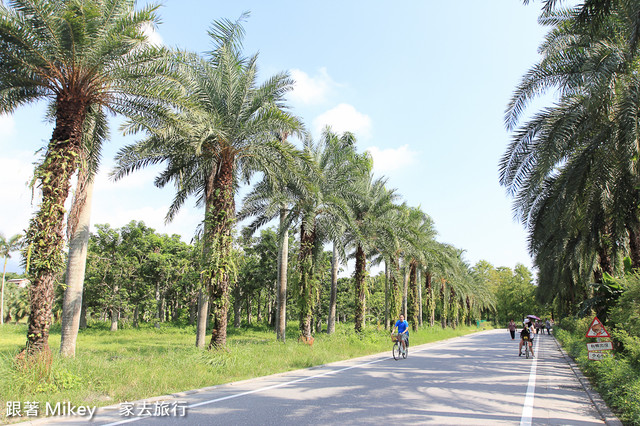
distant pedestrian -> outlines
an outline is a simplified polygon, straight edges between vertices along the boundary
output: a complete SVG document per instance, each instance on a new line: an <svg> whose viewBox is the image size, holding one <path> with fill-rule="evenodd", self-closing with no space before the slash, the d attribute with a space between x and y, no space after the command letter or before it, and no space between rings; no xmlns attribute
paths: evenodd
<svg viewBox="0 0 640 426"><path fill-rule="evenodd" d="M508 325L508 329L510 333L512 340L516 339L515 338L516 326L516 324L513 319L511 319Z"/></svg>
<svg viewBox="0 0 640 426"><path fill-rule="evenodd" d="M551 324L549 320L550 319L546 319L545 323L545 327L547 331L548 334L550 334Z"/></svg>

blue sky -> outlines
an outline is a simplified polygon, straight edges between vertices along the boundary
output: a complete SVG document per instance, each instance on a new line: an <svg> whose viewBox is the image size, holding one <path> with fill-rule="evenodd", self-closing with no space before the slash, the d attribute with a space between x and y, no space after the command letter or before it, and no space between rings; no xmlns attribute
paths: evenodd
<svg viewBox="0 0 640 426"><path fill-rule="evenodd" d="M207 31L215 19L236 19L246 10L252 13L245 25L245 53L258 53L261 78L286 69L297 82L289 98L292 112L301 117L314 136L328 123L337 131L349 130L357 135L359 149L373 154L375 174L388 176L388 186L395 188L410 205L419 206L434 219L439 240L466 250L465 257L472 265L483 258L496 266L533 265L527 251L525 230L512 219L511 203L498 183L498 163L510 139L503 125L503 111L520 77L538 60L537 50L546 30L538 25L539 2L524 6L520 0L413 1L393 3L378 1L225 1L167 0L159 11L162 21L153 37L166 45L205 53L211 46ZM178 233L188 242L204 213L189 200L172 224L164 226L164 218L173 195L171 188L159 189L152 185L157 169L144 170L113 184L106 178L116 151L137 137L122 137L117 130L118 120L113 120L112 140L103 153L103 164L95 190L92 221L119 227L133 220L141 220L161 233ZM37 151L51 136L52 124L44 122L44 104L24 107L11 116L0 116L0 179L4 193L0 219L0 232L9 237L25 229L32 214L31 191L27 188ZM17 269L15 258L8 266L9 272Z"/></svg>

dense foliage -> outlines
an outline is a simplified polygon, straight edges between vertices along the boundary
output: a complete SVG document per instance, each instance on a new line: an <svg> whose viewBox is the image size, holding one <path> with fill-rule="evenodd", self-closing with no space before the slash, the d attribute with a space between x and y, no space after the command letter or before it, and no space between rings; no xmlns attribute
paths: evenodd
<svg viewBox="0 0 640 426"><path fill-rule="evenodd" d="M112 331L150 324L159 327L163 323L182 325L195 325L198 300L199 274L197 267L201 249L198 242L185 243L176 235L158 234L142 222L133 221L121 228L113 228L106 224L96 225L96 232L91 234L89 242L88 263L85 280L81 327L100 321L108 322ZM237 266L237 279L233 285L230 297L232 309L231 322L234 327L261 324L275 326L276 281L277 271L276 259L278 236L273 228L265 228L256 236L238 238L233 250L234 262ZM463 292L466 277L451 273L435 273L432 286L437 289L431 301L426 297L426 288L421 286L425 296L422 300L422 317L428 325L429 303L433 303L433 314L438 323L454 327L461 323L471 323L482 318L491 319L505 316L490 309L468 310L466 298L452 297L456 288ZM330 305L331 275L331 252L324 251L317 257L315 273L318 284L311 323L314 333L326 331ZM382 271L365 279L366 308L364 323L386 327L393 318L387 318L388 306L388 280ZM336 318L338 323L353 322L355 318L354 276L338 278L337 283ZM13 286L8 288L7 298L8 320L18 321L28 314L27 290ZM468 268L469 276L479 286L495 289L494 293L513 290L508 282L503 282L493 276L479 277L476 271L481 267ZM294 284L288 289L287 304L288 320L294 320L300 316L297 284L292 276ZM291 251L290 262L293 276L298 261L299 241L291 237L289 246ZM59 286L53 311L55 322L61 318L63 288ZM530 278L530 272L520 265L514 281ZM481 262L483 268L496 271L488 262ZM414 299L409 292L407 302L410 306Z"/></svg>
<svg viewBox="0 0 640 426"><path fill-rule="evenodd" d="M597 389L605 399L610 406L616 410L621 420L626 424L640 425L640 327L640 275L633 273L615 281L624 288L624 292L613 305L609 311L610 319L607 326L607 330L612 337L614 348L611 355L600 361L589 361L586 343L594 340L584 337L591 323L592 317L586 317L581 319L571 318L566 318L561 321L560 328L555 333L569 353L575 358L584 372L591 377Z"/></svg>

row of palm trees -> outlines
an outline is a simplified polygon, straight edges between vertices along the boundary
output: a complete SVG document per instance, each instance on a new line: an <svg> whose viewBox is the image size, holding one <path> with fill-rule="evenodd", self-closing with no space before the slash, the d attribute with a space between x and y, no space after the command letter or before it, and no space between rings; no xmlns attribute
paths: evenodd
<svg viewBox="0 0 640 426"><path fill-rule="evenodd" d="M23 104L47 98L55 130L34 179L42 193L41 207L29 224L23 256L32 284L26 352L32 354L47 352L55 280L63 270L65 202L69 193L72 174L78 174L78 184L68 222L70 249L63 312L61 353L74 355L81 303L93 175L98 168L100 147L107 138L106 112L121 114L129 119L125 132L145 132L144 139L118 152L115 179L155 163L166 166L154 181L159 188L172 183L177 192L165 220L170 221L192 195L205 210L200 236L203 243L197 345L204 346L207 319L214 317L210 347L225 347L230 288L236 273L232 255L236 188L259 172L263 177L246 199L240 217L254 217L254 229L276 217L280 219L279 293L277 335L283 340L286 314L287 234L297 224L301 246L294 282L298 291L301 336L311 338L311 319L318 282L314 261L325 243L334 243L334 283L338 265L351 255L356 259L356 330L362 330L366 305L365 280L368 262L384 260L388 268L392 316L399 312L400 265L406 266L413 302L414 327L419 323L418 274L423 271L429 298L435 268L466 270L460 252L436 242L432 220L419 209L398 204L398 194L372 175L370 156L357 152L352 134L335 135L328 128L316 144L308 136L301 121L286 110L285 97L294 84L287 73L279 73L258 84L257 55L246 57L242 51L244 13L238 21L215 21L209 33L214 48L204 56L150 45L144 31L159 21L155 6L136 11L134 0L13 0L8 6L0 5L0 113L11 112ZM450 295L452 309L477 310L491 305L491 297L468 275L448 291L443 273L440 291ZM288 137L302 139L304 148L298 150Z"/></svg>
<svg viewBox="0 0 640 426"><path fill-rule="evenodd" d="M525 75L516 90L505 114L507 128L514 131L513 140L503 157L500 167L500 181L514 198L514 214L528 227L530 249L539 272L539 294L544 302L558 302L564 313L575 313L579 302L591 295L589 283L602 282L602 275L622 271L622 256L629 256L633 268L640 268L640 178L638 166L640 151L640 91L638 38L640 33L640 3L630 0L588 1L574 8L561 8L560 2L547 0L540 19L550 30L540 48L542 58ZM557 101L525 119L526 105L550 89L557 89Z"/></svg>

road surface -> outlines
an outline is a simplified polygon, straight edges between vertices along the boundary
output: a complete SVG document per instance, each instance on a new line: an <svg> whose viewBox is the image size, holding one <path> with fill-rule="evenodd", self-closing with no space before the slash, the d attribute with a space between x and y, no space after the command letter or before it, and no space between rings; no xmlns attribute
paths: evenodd
<svg viewBox="0 0 640 426"><path fill-rule="evenodd" d="M551 335L538 335L535 340L536 359L518 357L518 340L512 341L507 330L491 330L435 343L411 347L408 359L395 361L391 356L391 342L388 352L313 368L281 374L122 405L100 408L90 423L104 425L131 424L136 426L173 424L188 425L294 425L317 424L386 424L483 425L604 425L608 410L598 410ZM35 424L73 424L88 423L86 417L59 417L31 422ZM621 424L609 414L606 424ZM147 416L137 417L143 411Z"/></svg>

